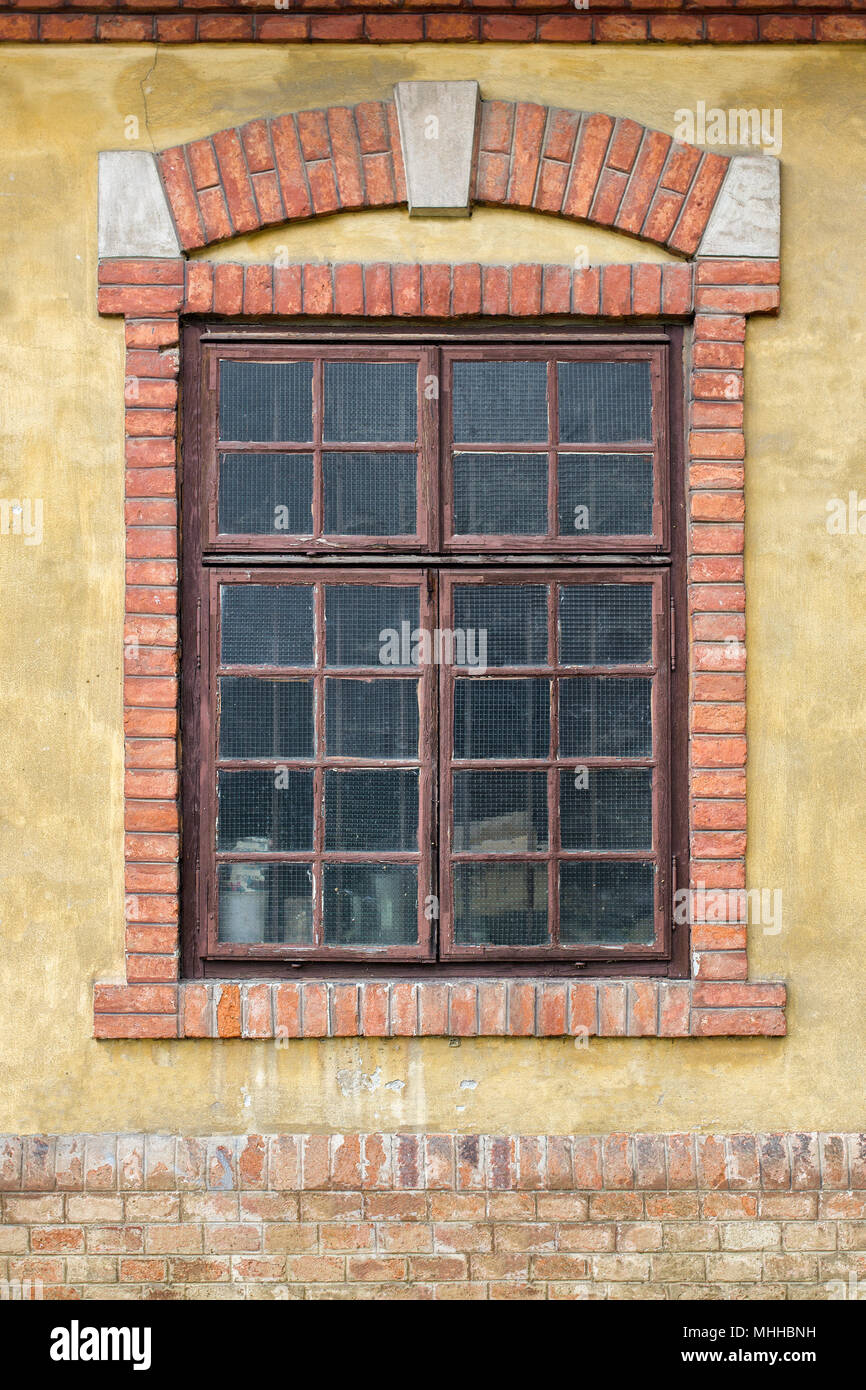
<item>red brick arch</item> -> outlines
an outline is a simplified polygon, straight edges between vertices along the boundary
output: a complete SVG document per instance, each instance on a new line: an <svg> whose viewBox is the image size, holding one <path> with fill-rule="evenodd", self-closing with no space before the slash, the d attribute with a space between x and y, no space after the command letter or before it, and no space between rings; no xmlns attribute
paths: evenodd
<svg viewBox="0 0 866 1390"><path fill-rule="evenodd" d="M532 209L624 232L688 256L696 252L724 178L729 158L678 142L631 119L522 102L482 101L480 127L474 159L471 199L476 204ZM183 250L194 249L267 227L347 210L394 207L406 203L406 184L394 101L367 101L354 106L334 106L255 120L161 152L159 166Z"/></svg>

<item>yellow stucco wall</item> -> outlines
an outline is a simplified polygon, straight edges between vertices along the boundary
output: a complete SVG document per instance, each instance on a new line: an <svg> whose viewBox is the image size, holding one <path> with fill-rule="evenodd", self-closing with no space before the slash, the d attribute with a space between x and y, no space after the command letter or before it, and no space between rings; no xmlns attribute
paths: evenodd
<svg viewBox="0 0 866 1390"><path fill-rule="evenodd" d="M827 535L825 503L866 485L866 281L862 262L866 233L866 53L833 47L740 49L513 46L151 48L103 46L3 47L0 67L0 497L44 499L44 541L38 546L0 535L0 979L0 1131L444 1128L500 1132L863 1127L866 848L866 612L866 537ZM122 973L122 844L123 324L96 316L96 154L101 148L162 148L265 113L387 96L395 79L478 77L483 94L622 113L672 133L678 107L779 107L783 114L783 309L780 318L752 321L747 342L747 563L749 655L749 884L783 889L784 929L772 937L755 928L749 950L754 975L788 980L790 1036L784 1040L593 1040L585 1050L561 1040L428 1040L268 1042L94 1043L91 982ZM571 260L579 244L596 260L665 259L650 247L530 214L478 211L469 224L426 223L395 212L348 215L252 238L218 254L264 260L281 243L293 258ZM129 114L140 119L140 140L124 139Z"/></svg>

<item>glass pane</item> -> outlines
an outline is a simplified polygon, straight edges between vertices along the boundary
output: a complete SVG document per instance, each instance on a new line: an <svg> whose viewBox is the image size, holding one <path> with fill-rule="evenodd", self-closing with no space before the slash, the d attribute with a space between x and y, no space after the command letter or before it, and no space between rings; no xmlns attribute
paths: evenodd
<svg viewBox="0 0 866 1390"><path fill-rule="evenodd" d="M392 678L377 680L360 680L328 678L325 684L325 743L328 756L367 758L417 758L419 749L419 718L418 683L415 679Z"/></svg>
<svg viewBox="0 0 866 1390"><path fill-rule="evenodd" d="M221 457L219 477L218 526L219 534L292 535L311 535L312 529L313 457L309 454L253 454L229 453Z"/></svg>
<svg viewBox="0 0 866 1390"><path fill-rule="evenodd" d="M325 849L330 850L370 851L379 850L418 850L419 772L414 770L342 771L325 770Z"/></svg>
<svg viewBox="0 0 866 1390"><path fill-rule="evenodd" d="M222 677L220 681L220 705L219 756L224 759L313 757L314 748L313 681L282 681L240 677Z"/></svg>
<svg viewBox="0 0 866 1390"><path fill-rule="evenodd" d="M412 634L417 631L419 622L419 590L417 586L399 585L327 585L325 589L326 629L326 664L331 667L354 666L411 665L413 649Z"/></svg>
<svg viewBox="0 0 866 1390"><path fill-rule="evenodd" d="M563 665L622 665L652 662L652 586L648 584L573 584L560 589L560 660Z"/></svg>
<svg viewBox="0 0 866 1390"><path fill-rule="evenodd" d="M454 489L454 534L496 534L531 535L546 534L548 527L547 514L548 459L546 454L521 454L459 453L453 457Z"/></svg>
<svg viewBox="0 0 866 1390"><path fill-rule="evenodd" d="M265 585L245 584L222 584L221 589L221 657L223 665L266 665L292 667L313 666L313 587L308 585L280 584Z"/></svg>
<svg viewBox="0 0 866 1390"><path fill-rule="evenodd" d="M309 442L313 440L312 419L313 364L309 361L271 363L223 360L220 366L219 417L219 436L225 440L268 442Z"/></svg>
<svg viewBox="0 0 866 1390"><path fill-rule="evenodd" d="M560 754L565 757L578 756L649 757L652 749L651 714L651 678L605 677L579 677L563 679L560 683Z"/></svg>
<svg viewBox="0 0 866 1390"><path fill-rule="evenodd" d="M289 864L232 862L220 864L218 871L218 940L222 943L249 944L272 942L286 944L313 944L312 885L312 868L305 863Z"/></svg>
<svg viewBox="0 0 866 1390"><path fill-rule="evenodd" d="M325 863L323 867L323 901L324 939L327 944L350 946L360 945L381 946L414 944L418 938L418 891L416 866L399 864L378 865Z"/></svg>
<svg viewBox="0 0 866 1390"><path fill-rule="evenodd" d="M560 772L561 845L564 849L643 850L652 850L652 771L648 768L580 768Z"/></svg>
<svg viewBox="0 0 866 1390"><path fill-rule="evenodd" d="M324 532L337 535L414 535L416 531L416 455L404 453L324 453L323 458L324 482Z"/></svg>
<svg viewBox="0 0 866 1390"><path fill-rule="evenodd" d="M483 853L533 851L547 848L547 774L542 771L503 771L455 771L454 776L454 819L453 848L455 852L472 851Z"/></svg>
<svg viewBox="0 0 866 1390"><path fill-rule="evenodd" d="M545 361L455 361L453 365L453 440L460 442L542 442L548 439L547 368Z"/></svg>
<svg viewBox="0 0 866 1390"><path fill-rule="evenodd" d="M455 658L458 664L486 666L543 665L547 662L548 644L547 585L500 585L474 584L454 587ZM459 646L456 640L458 633L463 635L465 662L460 660Z"/></svg>
<svg viewBox="0 0 866 1390"><path fill-rule="evenodd" d="M454 864L454 936L457 944L473 945L525 946L548 943L547 896L547 869L545 864L462 864Z"/></svg>
<svg viewBox="0 0 866 1390"><path fill-rule="evenodd" d="M313 848L313 772L281 767L267 770L222 770L218 772L218 800L217 845L218 850L247 853L283 850L293 851Z"/></svg>
<svg viewBox="0 0 866 1390"><path fill-rule="evenodd" d="M418 362L341 361L324 363L324 439L328 442L415 442L417 434L417 392Z"/></svg>
<svg viewBox="0 0 866 1390"><path fill-rule="evenodd" d="M623 454L586 454L559 454L559 530L562 535L650 535L653 530L653 475L651 455Z"/></svg>
<svg viewBox="0 0 866 1390"><path fill-rule="evenodd" d="M592 945L617 944L651 944L654 939L654 868L651 863L579 861L562 863L560 867L560 936L562 942Z"/></svg>
<svg viewBox="0 0 866 1390"><path fill-rule="evenodd" d="M458 758L541 758L549 755L549 728L550 682L542 678L484 680L458 679L455 684L454 755Z"/></svg>
<svg viewBox="0 0 866 1390"><path fill-rule="evenodd" d="M596 443L649 441L652 437L651 416L652 396L650 363L646 360L598 362L586 361L560 362L558 366L559 432L562 442Z"/></svg>

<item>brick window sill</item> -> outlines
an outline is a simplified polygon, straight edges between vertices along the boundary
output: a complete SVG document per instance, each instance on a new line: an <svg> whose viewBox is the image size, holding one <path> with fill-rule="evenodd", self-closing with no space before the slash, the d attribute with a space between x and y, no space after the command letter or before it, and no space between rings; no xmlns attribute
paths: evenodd
<svg viewBox="0 0 866 1390"><path fill-rule="evenodd" d="M572 982L479 980L448 982L243 982L219 981L132 985L96 984L94 1034L97 1039L233 1038L276 1039L343 1037L648 1037L785 1036L785 984L770 981L596 980Z"/></svg>

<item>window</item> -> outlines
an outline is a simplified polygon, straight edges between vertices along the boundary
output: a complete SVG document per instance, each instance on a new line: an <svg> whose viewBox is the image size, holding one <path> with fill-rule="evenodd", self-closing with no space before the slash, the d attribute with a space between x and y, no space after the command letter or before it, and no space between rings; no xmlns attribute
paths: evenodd
<svg viewBox="0 0 866 1390"><path fill-rule="evenodd" d="M399 339L312 341L198 326L187 333L184 469L184 902L191 969L206 973L270 969L409 969L422 963L448 971L611 969L677 973L678 941L671 905L678 863L684 868L685 735L679 726L674 607L682 582L682 511L668 384L675 334L607 338Z"/></svg>

